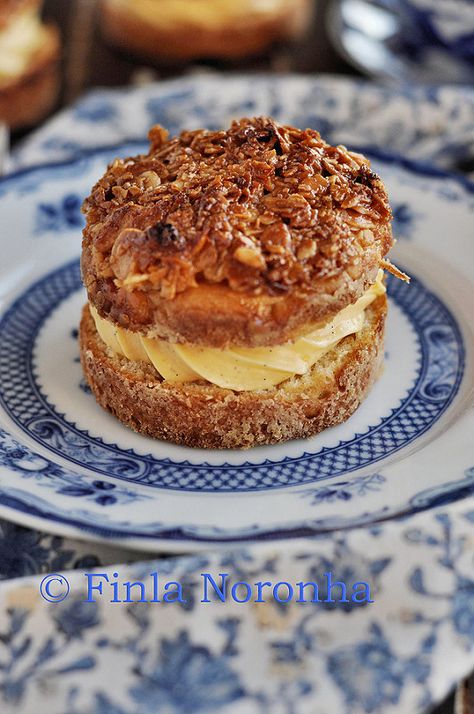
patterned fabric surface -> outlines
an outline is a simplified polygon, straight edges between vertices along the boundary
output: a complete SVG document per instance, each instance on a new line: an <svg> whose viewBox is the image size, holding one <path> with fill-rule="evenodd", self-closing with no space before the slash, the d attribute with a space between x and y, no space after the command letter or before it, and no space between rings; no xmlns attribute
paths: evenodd
<svg viewBox="0 0 474 714"><path fill-rule="evenodd" d="M424 712L474 667L474 496L468 495L462 500L405 519L323 535L317 538L170 558L149 556L102 543L82 542L0 521L0 698L1 714L47 711L56 714L179 714L202 712L295 714ZM463 89L388 89L345 80L324 79L314 82L315 121L330 140L399 152L452 169L465 156L472 133L473 92ZM75 156L85 148L143 138L147 127L156 120L175 130L182 124L199 125L200 103L190 102L190 86L198 86L202 103L215 102L216 117L220 115L216 78L207 78L119 92L95 91L55 118L28 141L11 159L10 168ZM276 112L297 123L289 102L283 107L287 84L226 80L226 92L235 92L235 106L241 108L244 89L251 94L246 98L248 113L258 113L260 93L271 91ZM327 574L355 589L355 582L370 582L370 602L333 603ZM220 583L220 574L227 573L229 583L249 583L222 603L215 589L203 603L205 573ZM144 581L148 603L126 603L123 589L114 590L114 582ZM39 593L52 592L43 578L47 573L60 573L61 601L47 602ZM85 602L89 580L85 574L95 572L104 592L97 602ZM303 589L309 601L297 602L299 583L318 582L318 602L311 602L315 588ZM289 583L294 593L284 584L278 589L280 603L259 583ZM172 105L163 105L162 92L175 95ZM296 78L291 90L298 93L306 80ZM409 216L395 217L409 231ZM174 601L164 602L166 592L174 591Z"/></svg>
<svg viewBox="0 0 474 714"><path fill-rule="evenodd" d="M286 544L283 548L262 546L242 550L119 565L98 570L114 581L117 570L121 579L145 581L152 593L150 573L158 572L163 591L168 580L182 583L184 602L112 603L113 590L105 583L106 600L87 603L83 571L90 569L91 555L73 561L61 539L48 540L22 530L16 547L24 569L76 566L80 571L67 573L71 595L61 603L44 603L38 593L40 579L27 577L4 584L0 616L0 660L2 668L3 711L35 712L39 698L52 711L67 714L150 714L157 712L253 712L326 714L330 712L422 712L474 666L474 598L472 533L474 506L472 502L398 522ZM203 603L203 573L210 573L218 583L220 573L230 573L235 581L305 582L319 580L324 585L318 595L322 601L328 595L320 574L328 572L347 583L363 580L371 582L373 604L345 604L271 601L255 603L256 587L249 602L242 605L231 600ZM102 561L114 554L101 552ZM29 564L24 550L28 542Z"/></svg>

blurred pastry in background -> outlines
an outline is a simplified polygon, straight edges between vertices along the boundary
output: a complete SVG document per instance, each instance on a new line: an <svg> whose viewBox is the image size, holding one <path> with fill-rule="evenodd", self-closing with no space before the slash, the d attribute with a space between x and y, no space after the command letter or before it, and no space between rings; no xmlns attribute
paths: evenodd
<svg viewBox="0 0 474 714"><path fill-rule="evenodd" d="M59 67L60 47L59 34L55 26L43 23L40 17L41 5L40 0L0 0L0 120L7 123L12 129L31 125L41 120L53 107L57 98L59 87Z"/></svg>
<svg viewBox="0 0 474 714"><path fill-rule="evenodd" d="M180 60L192 60L209 58L220 59L232 59L260 53L277 41L294 39L303 35L309 23L313 0L217 0L102 0L102 26L105 37L112 43L124 49L152 59L156 58Z"/></svg>

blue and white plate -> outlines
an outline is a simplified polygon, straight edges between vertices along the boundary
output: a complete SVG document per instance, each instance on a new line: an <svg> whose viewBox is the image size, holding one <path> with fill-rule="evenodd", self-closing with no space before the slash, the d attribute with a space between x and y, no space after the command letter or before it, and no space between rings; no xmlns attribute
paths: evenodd
<svg viewBox="0 0 474 714"><path fill-rule="evenodd" d="M423 82L433 84L449 82L472 85L474 68L474 8L472 0L371 0L332 0L327 13L326 26L333 43L346 60L361 71L372 77L398 82Z"/></svg>
<svg viewBox="0 0 474 714"><path fill-rule="evenodd" d="M206 451L160 442L133 433L98 406L83 379L78 357L77 328L85 294L80 282L81 201L112 157L139 152L145 145L134 143L92 152L69 163L41 166L10 175L0 183L0 222L2 241L0 280L0 513L12 520L69 535L120 541L123 545L166 550L187 550L208 544L261 539L280 539L389 518L453 500L474 489L472 454L473 415L472 411L474 294L472 276L474 191L468 182L373 151L373 163L388 185L395 216L395 232L400 239L392 258L414 278L409 286L389 277L390 314L387 327L385 371L365 402L349 421L310 439L243 451ZM294 106L302 124L315 125L314 116ZM248 106L233 104L233 115L248 113Z"/></svg>

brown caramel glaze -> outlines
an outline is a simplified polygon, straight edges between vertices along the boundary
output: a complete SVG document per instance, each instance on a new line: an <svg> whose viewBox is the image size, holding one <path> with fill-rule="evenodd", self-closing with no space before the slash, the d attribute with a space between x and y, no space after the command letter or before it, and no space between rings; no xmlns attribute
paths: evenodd
<svg viewBox="0 0 474 714"><path fill-rule="evenodd" d="M391 214L385 188L364 157L324 142L317 131L281 126L268 117L235 121L228 131L191 131L168 140L166 131L157 125L150 132L151 149L146 155L113 162L83 204L87 222L84 230L82 271L89 298L102 316L129 329L175 341L221 346L230 344L259 345L282 343L309 325L323 322L356 299L374 282L380 263L392 245Z"/></svg>

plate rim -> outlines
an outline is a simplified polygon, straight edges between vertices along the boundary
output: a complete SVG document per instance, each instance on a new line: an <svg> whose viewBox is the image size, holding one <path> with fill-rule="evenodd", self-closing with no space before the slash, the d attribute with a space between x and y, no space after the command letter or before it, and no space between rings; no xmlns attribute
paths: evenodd
<svg viewBox="0 0 474 714"><path fill-rule="evenodd" d="M186 533L186 529L177 528L173 531L182 535L169 537L159 533L155 536L134 533L131 535L110 529L87 526L83 523L71 523L56 517L52 519L46 515L33 515L20 508L15 508L4 503L2 489L0 489L0 516L18 525L48 532L57 535L74 538L79 541L99 543L110 546L119 546L129 550L142 550L148 552L166 552L172 554L205 552L207 550L241 548L251 545L266 546L292 540L302 540L365 527L374 528L394 522L400 522L409 517L455 503L455 504L474 496L474 480L458 480L458 488L450 492L449 497L446 501L442 500L397 512L387 513L382 517L374 519L372 514L353 522L324 527L317 526L313 527L307 521L302 527L290 527L286 529L275 529L248 535L224 537L197 536ZM8 502L14 500L11 496L7 496Z"/></svg>

